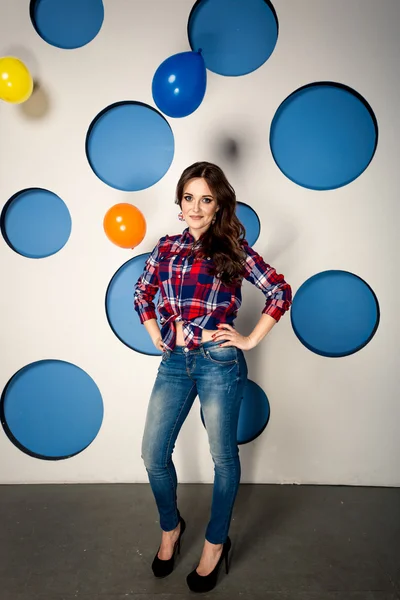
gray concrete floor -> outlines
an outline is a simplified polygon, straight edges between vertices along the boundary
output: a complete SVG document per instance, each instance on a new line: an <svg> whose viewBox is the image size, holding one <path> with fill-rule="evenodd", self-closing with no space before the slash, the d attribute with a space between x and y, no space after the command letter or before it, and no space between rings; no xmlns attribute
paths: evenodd
<svg viewBox="0 0 400 600"><path fill-rule="evenodd" d="M233 543L229 575L221 568L218 586L210 594L195 595L186 588L186 575L198 564L209 514L212 485L178 484L179 508L188 525L174 572L163 580L154 579L150 566L160 541L158 516L149 484L91 485L42 485L0 486L0 600L106 600L179 600L196 597L221 599L312 600L400 600L400 489L348 487L253 485L241 484L235 506L230 532Z"/></svg>

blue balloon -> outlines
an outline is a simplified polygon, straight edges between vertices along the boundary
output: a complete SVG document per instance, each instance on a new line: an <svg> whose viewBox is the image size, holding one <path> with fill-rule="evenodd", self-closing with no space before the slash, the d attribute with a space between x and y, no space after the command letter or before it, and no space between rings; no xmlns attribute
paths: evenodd
<svg viewBox="0 0 400 600"><path fill-rule="evenodd" d="M206 72L205 63L200 51L198 52L185 52L176 54L168 58L159 66L154 75L152 85L152 93L154 101L159 109L168 116L178 118L187 116L196 110L201 103L204 97L206 89Z"/></svg>

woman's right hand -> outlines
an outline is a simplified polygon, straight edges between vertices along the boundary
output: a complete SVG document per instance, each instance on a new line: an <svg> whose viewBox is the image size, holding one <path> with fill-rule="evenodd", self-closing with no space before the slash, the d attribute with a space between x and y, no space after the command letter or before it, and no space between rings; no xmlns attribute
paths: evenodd
<svg viewBox="0 0 400 600"><path fill-rule="evenodd" d="M164 344L162 340L161 335L154 340L153 339L153 343L158 350L164 351Z"/></svg>

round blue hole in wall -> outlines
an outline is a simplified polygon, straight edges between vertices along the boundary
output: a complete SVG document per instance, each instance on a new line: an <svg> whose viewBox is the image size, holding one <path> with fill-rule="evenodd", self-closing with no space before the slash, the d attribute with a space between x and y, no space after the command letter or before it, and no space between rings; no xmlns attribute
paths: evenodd
<svg viewBox="0 0 400 600"><path fill-rule="evenodd" d="M250 246L253 246L256 242L260 234L260 221L257 214L252 207L246 204L241 202L237 202L236 209L236 214L238 218L245 228L246 230L246 238L245 238Z"/></svg>
<svg viewBox="0 0 400 600"><path fill-rule="evenodd" d="M11 441L24 452L35 457L54 460L70 457L82 451L94 440L101 426L103 417L103 403L99 389L91 377L76 365L58 360L43 360L27 365L20 370L8 381L1 398L1 420L4 428Z"/></svg>
<svg viewBox="0 0 400 600"><path fill-rule="evenodd" d="M86 152L89 163L96 175L105 183L114 188L125 191L138 191L152 186L163 177L170 167L174 154L174 138L171 128L166 120L158 111L147 105L133 101L113 104L105 109L96 116L89 128L86 140Z"/></svg>
<svg viewBox="0 0 400 600"><path fill-rule="evenodd" d="M151 340L146 329L140 322L138 314L134 309L134 287L138 279L142 274L147 258L151 255L148 253L136 256L120 267L111 280L106 293L106 312L109 324L114 333L125 345L138 352L150 355L158 356L163 353L156 349ZM158 291L154 300L155 307L157 305L159 293ZM157 317L158 324L161 329L158 315Z"/></svg>
<svg viewBox="0 0 400 600"><path fill-rule="evenodd" d="M335 189L348 184L357 178L367 167L371 161L376 150L378 135L377 121L369 104L354 90L346 86L329 82L320 82L300 88L283 101L276 112L271 125L270 134L270 143L272 154L280 170L293 182L306 188L317 190Z"/></svg>
<svg viewBox="0 0 400 600"><path fill-rule="evenodd" d="M292 325L295 333L299 339L309 350L326 357L343 357L359 351L371 340L378 327L380 314L378 301L371 287L359 277L349 272L338 270L329 270L317 274L308 279L298 290L294 297L290 313Z"/></svg>
<svg viewBox="0 0 400 600"><path fill-rule="evenodd" d="M61 198L48 190L35 188L20 191L9 199L4 207L0 218L2 234L8 245L19 254L29 258L44 258L56 253L65 245L69 238L71 230L71 218L67 207Z"/></svg>
<svg viewBox="0 0 400 600"><path fill-rule="evenodd" d="M30 13L32 24L39 35L43 40L52 45L64 49L73 49L81 47L93 40L100 30L104 19L104 8L102 0L31 0L30 7Z"/></svg>
<svg viewBox="0 0 400 600"><path fill-rule="evenodd" d="M191 47L195 52L201 49L206 66L209 70L225 76L240 76L254 71L267 61L275 47L278 35L278 20L272 4L266 0L200 0L195 3L190 14L188 22L188 36Z"/></svg>
<svg viewBox="0 0 400 600"><path fill-rule="evenodd" d="M270 407L268 399L265 393L260 386L253 381L248 379L246 382L240 408L237 432L237 442L239 445L249 443L261 435L269 422L270 414ZM205 425L204 416L202 410L200 410L201 417L204 427Z"/></svg>

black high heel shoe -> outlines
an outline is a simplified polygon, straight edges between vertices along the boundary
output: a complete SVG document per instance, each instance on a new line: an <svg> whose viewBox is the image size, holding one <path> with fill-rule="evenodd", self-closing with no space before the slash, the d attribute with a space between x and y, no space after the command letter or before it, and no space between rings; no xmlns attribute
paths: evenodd
<svg viewBox="0 0 400 600"><path fill-rule="evenodd" d="M152 564L152 568L154 575L158 578L162 578L167 576L173 572L176 549L178 554L180 553L181 538L186 528L186 524L183 518L180 515L180 531L179 536L174 545L173 553L171 559L163 560L158 558L158 554L159 548L156 554Z"/></svg>
<svg viewBox="0 0 400 600"><path fill-rule="evenodd" d="M218 562L213 571L206 576L200 576L195 569L187 576L187 583L190 590L194 592L209 592L216 586L220 565L225 558L225 563L226 575L229 572L228 557L231 546L231 541L228 535L226 542L223 545L222 553Z"/></svg>

